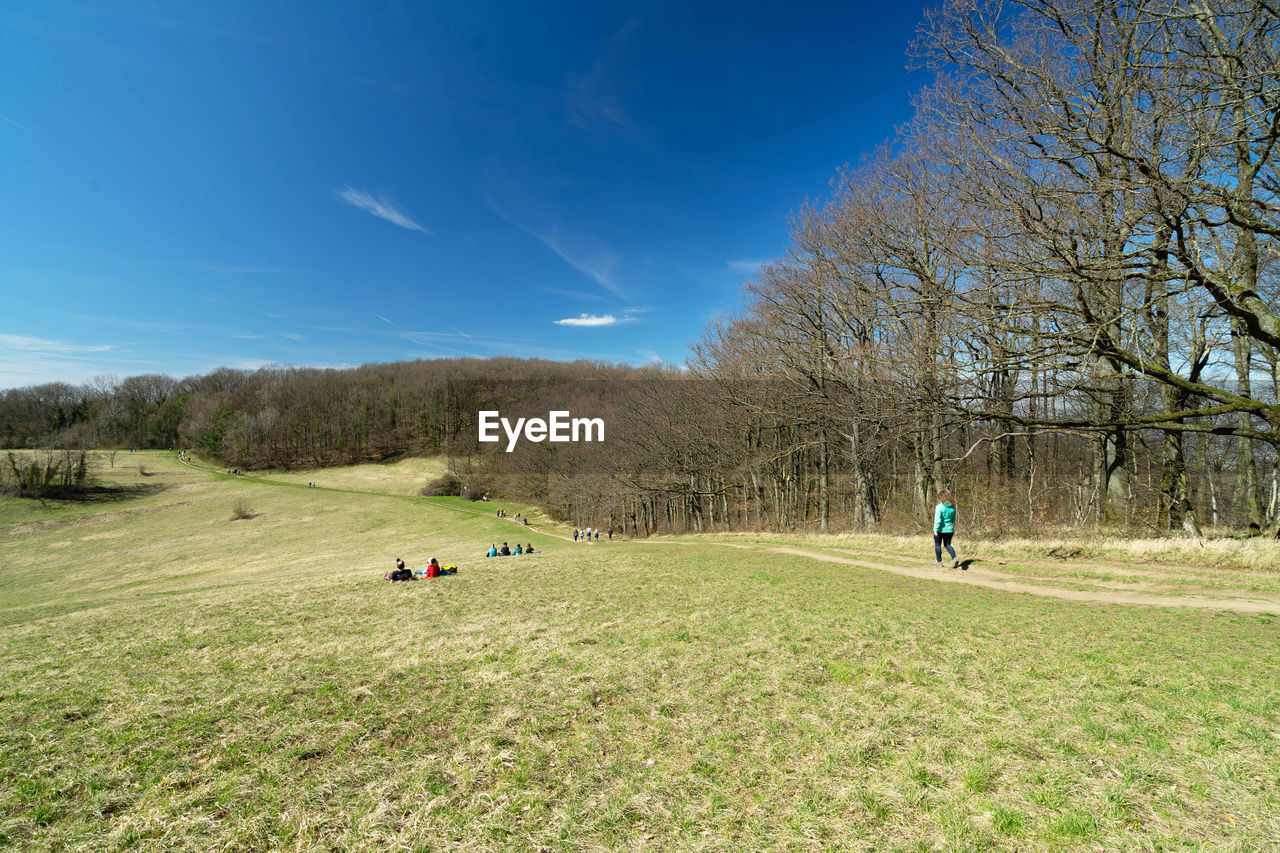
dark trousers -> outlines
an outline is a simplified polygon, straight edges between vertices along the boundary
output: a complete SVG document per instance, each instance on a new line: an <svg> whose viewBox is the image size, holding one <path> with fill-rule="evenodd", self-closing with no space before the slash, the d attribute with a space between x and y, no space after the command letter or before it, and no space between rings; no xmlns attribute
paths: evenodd
<svg viewBox="0 0 1280 853"><path fill-rule="evenodd" d="M934 533L934 539L935 559L938 563L942 561L942 548L945 547L953 562L956 558L956 553L951 544L953 532L947 532L945 533Z"/></svg>

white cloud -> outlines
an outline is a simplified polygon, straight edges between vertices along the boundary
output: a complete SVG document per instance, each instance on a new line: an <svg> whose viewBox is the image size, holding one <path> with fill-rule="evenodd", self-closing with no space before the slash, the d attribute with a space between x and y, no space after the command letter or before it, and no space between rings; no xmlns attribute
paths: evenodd
<svg viewBox="0 0 1280 853"><path fill-rule="evenodd" d="M729 271L740 273L755 274L769 261L766 260L742 259L727 260L726 267Z"/></svg>
<svg viewBox="0 0 1280 853"><path fill-rule="evenodd" d="M591 315L583 314L576 318L567 318L554 321L557 325L562 325L580 327L586 327L607 326L614 325L620 322L616 317L610 314L602 315Z"/></svg>
<svg viewBox="0 0 1280 853"><path fill-rule="evenodd" d="M404 228L426 234L432 234L431 231L413 220L384 199L379 199L364 191L347 186L336 194L345 203Z"/></svg>
<svg viewBox="0 0 1280 853"><path fill-rule="evenodd" d="M230 362L229 367L240 370L255 371L265 367L273 366L279 363L273 361L254 358L240 358Z"/></svg>

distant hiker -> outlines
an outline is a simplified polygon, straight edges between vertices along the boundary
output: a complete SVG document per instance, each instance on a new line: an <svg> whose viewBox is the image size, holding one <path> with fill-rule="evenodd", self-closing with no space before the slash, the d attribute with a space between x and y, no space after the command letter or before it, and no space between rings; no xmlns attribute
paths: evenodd
<svg viewBox="0 0 1280 853"><path fill-rule="evenodd" d="M573 533L573 537L575 543L579 541L579 530L575 529Z"/></svg>
<svg viewBox="0 0 1280 853"><path fill-rule="evenodd" d="M498 551L495 544L491 546L486 555L486 557L491 558L498 556Z"/></svg>
<svg viewBox="0 0 1280 853"><path fill-rule="evenodd" d="M608 529L608 538L611 542L612 539L613 533L613 528L610 526Z"/></svg>
<svg viewBox="0 0 1280 853"><path fill-rule="evenodd" d="M938 502L935 507L933 527L936 568L942 568L942 551L943 546L953 560L951 568L960 568L960 563L951 544L953 535L956 516L956 509L952 501L952 497L949 491L943 489L938 496Z"/></svg>
<svg viewBox="0 0 1280 853"><path fill-rule="evenodd" d="M508 544L505 541L499 553L501 557L502 556L511 556L511 551Z"/></svg>
<svg viewBox="0 0 1280 853"><path fill-rule="evenodd" d="M598 528L594 530L594 537L596 544L599 540L599 536L600 532Z"/></svg>
<svg viewBox="0 0 1280 853"><path fill-rule="evenodd" d="M528 526L529 522L527 517L523 517L522 520L524 526Z"/></svg>

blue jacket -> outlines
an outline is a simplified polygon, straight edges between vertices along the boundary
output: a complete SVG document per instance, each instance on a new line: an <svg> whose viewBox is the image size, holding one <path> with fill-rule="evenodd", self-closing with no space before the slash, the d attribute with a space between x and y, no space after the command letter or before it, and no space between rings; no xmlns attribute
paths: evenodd
<svg viewBox="0 0 1280 853"><path fill-rule="evenodd" d="M936 533L953 533L956 514L956 510L953 504L948 503L946 504L938 503L935 508L933 531Z"/></svg>

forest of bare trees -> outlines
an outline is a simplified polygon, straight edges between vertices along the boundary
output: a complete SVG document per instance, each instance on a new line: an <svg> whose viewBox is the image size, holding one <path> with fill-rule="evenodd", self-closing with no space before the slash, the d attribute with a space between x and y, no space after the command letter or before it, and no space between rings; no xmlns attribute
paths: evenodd
<svg viewBox="0 0 1280 853"><path fill-rule="evenodd" d="M1277 404L1277 244L1280 228L1274 148L1280 134L1279 17L1270 3L955 1L927 19L914 50L920 61L938 69L937 83L919 95L916 120L871 160L839 175L829 200L803 208L792 223L792 249L753 280L746 309L712 329L697 349L696 368L708 378L783 373L805 390L820 491L830 490L830 454L839 447L843 487L861 523L879 518L878 498L903 485L882 477L887 453L907 455L916 511L944 484L961 487L966 458L988 456L1003 492L1027 491L1027 518L1034 523L1039 489L1044 524L1074 517L1192 532L1225 519L1255 532L1276 522L1280 408Z"/></svg>
<svg viewBox="0 0 1280 853"><path fill-rule="evenodd" d="M1270 2L1026 0L953 0L925 20L912 54L938 76L918 97L915 119L870 159L838 172L828 197L802 206L790 224L790 249L747 282L742 309L708 327L683 370L508 359L419 361L339 370L270 368L250 373L226 370L179 381L153 374L74 386L58 383L0 393L0 441L7 446L190 446L237 467L308 467L387 459L406 453L448 455L459 478L542 503L579 523L607 523L630 532L725 529L921 529L939 489L955 491L970 527L1022 532L1098 526L1196 534L1207 528L1275 533L1280 512L1280 313L1280 177L1273 158L1280 135L1280 15ZM554 408L607 419L604 444L524 444L512 453L476 443L476 412L486 408L539 416Z"/></svg>

